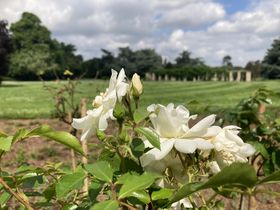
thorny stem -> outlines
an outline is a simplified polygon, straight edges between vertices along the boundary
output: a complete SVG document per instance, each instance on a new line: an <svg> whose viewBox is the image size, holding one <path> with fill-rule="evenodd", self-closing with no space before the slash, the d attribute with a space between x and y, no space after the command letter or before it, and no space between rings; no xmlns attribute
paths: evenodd
<svg viewBox="0 0 280 210"><path fill-rule="evenodd" d="M26 207L26 209L30 210L34 210L30 205L30 204L25 201L22 197L11 189L4 180L0 177L0 184L4 187L6 191L13 195L16 199Z"/></svg>
<svg viewBox="0 0 280 210"><path fill-rule="evenodd" d="M239 210L243 210L244 206L244 195L242 194L241 193L239 205Z"/></svg>
<svg viewBox="0 0 280 210"><path fill-rule="evenodd" d="M112 196L113 200L116 200L117 198L115 188L115 186L112 182L111 187Z"/></svg>
<svg viewBox="0 0 280 210"><path fill-rule="evenodd" d="M185 162L183 159L183 158L180 152L177 152L178 155L184 169L186 169Z"/></svg>

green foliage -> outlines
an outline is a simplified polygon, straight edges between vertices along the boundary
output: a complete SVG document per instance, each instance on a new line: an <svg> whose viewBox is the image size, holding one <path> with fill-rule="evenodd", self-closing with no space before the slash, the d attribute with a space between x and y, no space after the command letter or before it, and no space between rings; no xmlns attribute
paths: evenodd
<svg viewBox="0 0 280 210"><path fill-rule="evenodd" d="M254 168L248 164L246 163L234 163L229 166L225 167L222 171L215 175L211 177L208 181L204 182L193 183L189 183L183 186L175 193L170 202L172 203L178 201L183 198L192 194L197 191L209 188L217 188L223 186L229 187L232 186L238 186L250 188L256 185L257 179Z"/></svg>
<svg viewBox="0 0 280 210"><path fill-rule="evenodd" d="M58 182L55 187L56 195L57 198L60 199L64 199L67 197L68 193L76 189L78 189L82 187L83 186L83 182L86 176L86 174L82 171L78 171L76 172L62 176Z"/></svg>
<svg viewBox="0 0 280 210"><path fill-rule="evenodd" d="M46 137L53 140L58 142L71 148L77 152L81 154L83 154L83 150L79 141L74 136L67 132L61 131L55 131L48 126L47 125L43 125L43 126L37 128L31 131L28 135L28 137L38 135L42 137Z"/></svg>
<svg viewBox="0 0 280 210"><path fill-rule="evenodd" d="M7 137L0 137L0 150L7 151L9 151L10 150L13 138L14 137L9 136Z"/></svg>
<svg viewBox="0 0 280 210"><path fill-rule="evenodd" d="M117 201L111 200L113 201L105 201L95 204L92 208L91 206L90 210L117 210L119 206Z"/></svg>
<svg viewBox="0 0 280 210"><path fill-rule="evenodd" d="M265 88L261 88L256 91L248 98L241 100L239 104L235 108L230 111L228 117L227 115L226 121L232 122L242 128L240 135L244 139L245 139L253 145L258 152L255 156L261 155L262 159L262 163L258 170L260 176L263 173L268 174L267 175L272 173L280 168L280 162L276 160L280 157L280 149L279 145L280 139L280 128L277 122L277 118L273 119L270 115L266 114L265 110L265 106L272 103L270 97L273 96L273 92L268 90ZM253 160L257 160L254 157Z"/></svg>
<svg viewBox="0 0 280 210"><path fill-rule="evenodd" d="M213 142L213 148L218 137L228 142L231 148L220 146L221 150L215 149L208 151L197 149L192 153L182 153L176 147L176 138L188 141L189 128L185 123L187 118L184 114L183 127L176 124L168 125L164 115L160 116L159 123L163 123L169 135L173 135L173 130L167 130L166 124L175 130L174 136L166 137L159 133L155 134L159 129L148 129L153 118L149 119L140 115L137 104L138 100L128 90L122 101L111 107L105 103L110 108L109 112L117 118L113 128L108 131L97 130L96 135L100 141L90 148L90 153L83 157L81 164L77 158L78 163L72 170L59 163L47 163L41 167L23 165L14 172L7 172L0 169L0 208L8 208L10 199L14 199L27 209L99 209L161 209L180 209L185 201L190 200L193 208L202 209L221 209L224 205L216 195L233 198L233 194L254 196L265 191L259 190L258 186L271 183L280 183L280 173L276 170L272 173L260 178L252 165L238 161L247 162L246 158L241 157L246 149L235 145L235 143L250 147L246 144L233 133L227 133L223 130L217 134L212 134L206 137L204 131L211 128L203 129L202 136L196 131L194 138L198 138ZM83 142L83 148L77 139L67 132L55 131L48 126L43 125L32 130L20 129L12 136L0 132L0 154L1 162L5 158L4 154L10 151L16 143L34 137L48 138L66 146L82 154L87 142ZM250 98L241 102L237 109L241 114L231 113L231 117L244 126L244 132L251 136L253 131L248 128L253 123L257 126L262 125L254 130L259 137L278 137L280 124L279 119L274 122L274 130L264 127L262 121L254 115L258 105L267 102L268 91L261 89ZM264 158L269 159L268 163L278 165L280 153L271 145L268 147L260 141L253 141L256 148ZM220 161L213 156L217 153L221 154L221 161L229 161L223 169L221 165L221 171L213 175L212 165L213 161ZM159 154L165 157L158 158L155 153L145 156L146 152L153 152L146 144L146 139L159 152L162 147L166 154ZM175 122L180 121L181 113L190 114L186 112L179 112L179 117L176 109L172 109L168 119L175 117ZM167 151L166 145L161 145L162 141L170 141L171 149ZM199 193L204 190L213 190L215 194L210 197L208 193ZM95 119L89 124L96 130ZM177 131L178 126L184 132L181 137L181 130ZM280 194L275 192L267 192L275 195ZM142 168L148 161L151 163ZM231 135L235 136L230 138L225 135ZM251 114L242 116L246 112ZM243 124L245 118L248 122ZM163 109L162 113L169 110ZM118 99L112 97L111 100Z"/></svg>
<svg viewBox="0 0 280 210"><path fill-rule="evenodd" d="M23 48L20 50L15 51L11 56L10 61L10 69L9 74L10 76L18 79L33 80L37 80L37 78L46 73L50 73L52 72L57 68L55 63L53 61L51 55L49 51L48 45L44 44L38 44L29 48Z"/></svg>
<svg viewBox="0 0 280 210"><path fill-rule="evenodd" d="M2 20L0 20L0 86L2 81L2 76L6 75L6 74L8 71L8 57L9 53L11 53L12 48L11 44L11 40L8 29L7 28L8 23L6 21Z"/></svg>
<svg viewBox="0 0 280 210"><path fill-rule="evenodd" d="M99 179L106 182L112 182L113 172L109 163L105 161L100 161L94 164L89 165L85 165L85 169L94 176L98 179Z"/></svg>
<svg viewBox="0 0 280 210"><path fill-rule="evenodd" d="M127 174L126 174L117 182L123 186L120 188L119 197L120 199L125 198L131 196L137 195L139 193L134 194L132 193L137 192L143 190L144 190L153 184L155 178L152 174L148 173L143 173L141 176L137 175L131 174L133 175Z"/></svg>
<svg viewBox="0 0 280 210"><path fill-rule="evenodd" d="M263 77L271 79L275 79L280 78L280 39L275 39L272 44L271 48L269 49L268 50L263 60L262 65L262 69L261 73Z"/></svg>
<svg viewBox="0 0 280 210"><path fill-rule="evenodd" d="M159 149L160 149L160 143L159 138L155 133L150 130L146 128L142 128L140 127L136 129L137 132L145 136L146 139L155 147Z"/></svg>
<svg viewBox="0 0 280 210"><path fill-rule="evenodd" d="M10 29L12 33L12 39L14 50L10 57L10 66L9 75L14 78L22 80L38 80L38 77L46 79L50 79L62 77L65 69L70 69L74 72L76 77L82 73L82 57L74 54L76 50L74 46L69 44L69 45L51 39L51 32L46 27L42 25L40 19L32 13L24 12L20 20L12 24Z"/></svg>

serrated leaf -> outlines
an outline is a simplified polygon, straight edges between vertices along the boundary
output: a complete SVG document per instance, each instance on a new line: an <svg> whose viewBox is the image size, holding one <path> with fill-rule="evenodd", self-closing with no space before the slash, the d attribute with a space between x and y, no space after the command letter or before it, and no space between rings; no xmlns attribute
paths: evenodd
<svg viewBox="0 0 280 210"><path fill-rule="evenodd" d="M29 138L30 137L33 136L37 136L46 137L50 139L65 145L66 146L70 147L72 149L81 154L83 154L83 150L81 145L78 139L74 136L67 132L61 131L55 131L50 127L47 125L43 125L35 129L28 133Z"/></svg>
<svg viewBox="0 0 280 210"><path fill-rule="evenodd" d="M103 185L104 184L100 183L96 178L94 181L93 179L89 187L88 192L88 193L90 200L94 202L102 189Z"/></svg>
<svg viewBox="0 0 280 210"><path fill-rule="evenodd" d="M155 177L149 173L146 173L146 172L141 175L132 175L128 178L130 179L123 180L123 185L120 189L119 196L120 199L131 196L133 192L134 192L146 189L147 188L151 185L152 185L155 179Z"/></svg>
<svg viewBox="0 0 280 210"><path fill-rule="evenodd" d="M132 193L131 196L136 198L142 202L146 204L150 203L150 197L148 193L146 191L142 190L143 191L137 191Z"/></svg>
<svg viewBox="0 0 280 210"><path fill-rule="evenodd" d="M272 173L273 174L267 176L258 182L258 184L267 183L276 183L280 182L280 171L279 171Z"/></svg>
<svg viewBox="0 0 280 210"><path fill-rule="evenodd" d="M178 190L170 201L170 203L173 203L180 200L185 197L189 196L193 193L203 189L212 188L216 188L225 185L237 185L245 187L253 187L257 182L257 178L256 173L253 167L247 163L234 163L229 166L226 167L221 171L215 175L211 177L208 181L204 182L194 183L189 183L184 185Z"/></svg>
<svg viewBox="0 0 280 210"><path fill-rule="evenodd" d="M9 151L11 147L13 137L11 136L7 137L0 137L0 150L7 151Z"/></svg>
<svg viewBox="0 0 280 210"><path fill-rule="evenodd" d="M137 130L135 131L145 136L148 141L155 147L158 149L160 149L160 142L159 138L154 132L147 128L141 127L134 129Z"/></svg>
<svg viewBox="0 0 280 210"><path fill-rule="evenodd" d="M154 200L167 199L171 197L174 191L174 189L163 188L158 191L156 191L152 192L152 200Z"/></svg>
<svg viewBox="0 0 280 210"><path fill-rule="evenodd" d="M81 171L79 171L71 174L65 175L59 180L55 187L56 191L57 198L60 199L65 198L69 192L75 189L79 189L83 184L83 182L84 178L85 180L86 174Z"/></svg>
<svg viewBox="0 0 280 210"><path fill-rule="evenodd" d="M113 200L107 200L109 201L104 201L96 204L89 209L91 210L118 210L119 205L117 201Z"/></svg>
<svg viewBox="0 0 280 210"><path fill-rule="evenodd" d="M97 178L103 181L111 183L112 182L113 172L113 171L110 165L107 161L99 161L93 164L87 164L85 165L85 169L91 174Z"/></svg>
<svg viewBox="0 0 280 210"><path fill-rule="evenodd" d="M130 145L132 152L134 156L139 157L144 153L145 147L145 146L142 140L138 138L134 138L132 141L131 145Z"/></svg>

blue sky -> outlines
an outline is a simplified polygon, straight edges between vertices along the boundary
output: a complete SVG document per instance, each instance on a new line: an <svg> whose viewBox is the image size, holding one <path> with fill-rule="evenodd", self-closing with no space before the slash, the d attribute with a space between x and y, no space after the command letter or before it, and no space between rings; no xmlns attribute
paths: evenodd
<svg viewBox="0 0 280 210"><path fill-rule="evenodd" d="M249 0L218 0L215 2L221 3L224 7L225 11L226 10L229 15L233 14L239 11L243 11L245 10L251 5L251 1Z"/></svg>
<svg viewBox="0 0 280 210"><path fill-rule="evenodd" d="M7 19L10 23L19 20L22 12L27 11L36 14L51 31L53 36L60 41L74 44L77 48L77 52L83 55L86 59L101 55L101 47L116 53L118 48L129 46L133 49L154 48L166 59L172 61L184 50L189 50L193 56L203 58L206 63L213 66L220 65L224 55L230 55L234 65L244 65L249 61L261 60L274 39L280 36L280 0L136 0L84 0L80 1L74 0L18 0L14 1L6 0L0 0L0 19Z"/></svg>

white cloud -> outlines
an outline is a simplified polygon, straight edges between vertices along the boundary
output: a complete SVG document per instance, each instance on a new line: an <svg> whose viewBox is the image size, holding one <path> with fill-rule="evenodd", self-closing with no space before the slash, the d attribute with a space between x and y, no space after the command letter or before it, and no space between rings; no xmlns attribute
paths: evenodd
<svg viewBox="0 0 280 210"><path fill-rule="evenodd" d="M208 24L218 20L224 17L225 16L225 12L222 6L219 4L211 2L192 2L194 3L187 4L172 10L166 11L162 14L162 18L158 21L161 26L166 26L178 28L178 27L185 28L199 26Z"/></svg>
<svg viewBox="0 0 280 210"><path fill-rule="evenodd" d="M90 0L79 1L73 0L19 0L15 1L5 0L0 0L0 19L7 19L10 23L18 20L23 11L30 11L39 16L44 24L50 29L56 38L67 43L72 43L77 46L78 52L89 58L101 55L101 47L116 52L118 47L130 46L134 49L153 47L166 58L173 60L182 50L190 50L194 56L203 58L207 64L220 65L223 56L227 54L232 56L234 64L243 65L250 60L261 59L274 38L280 35L280 0L252 0L250 5L246 10L237 12L231 15L227 14L223 5L213 0Z"/></svg>

